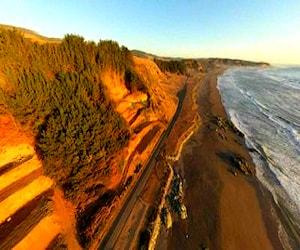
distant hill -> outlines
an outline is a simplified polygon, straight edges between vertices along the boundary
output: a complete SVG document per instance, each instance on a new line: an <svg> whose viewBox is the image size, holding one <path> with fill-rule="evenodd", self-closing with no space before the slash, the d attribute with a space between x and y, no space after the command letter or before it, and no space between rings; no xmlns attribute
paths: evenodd
<svg viewBox="0 0 300 250"><path fill-rule="evenodd" d="M151 58L151 59L155 58L159 58L159 57L153 54L148 53L143 51L137 50L131 50L131 51L133 54L134 55L138 57L145 58Z"/></svg>
<svg viewBox="0 0 300 250"><path fill-rule="evenodd" d="M196 59L202 66L204 70L204 71L208 71L212 68L224 66L241 66L260 67L266 67L270 66L270 64L266 62L256 62L238 59L218 58L203 58L201 59Z"/></svg>
<svg viewBox="0 0 300 250"><path fill-rule="evenodd" d="M231 66L250 66L267 67L271 65L266 62L255 62L246 60L225 58L193 58L171 57L167 57L159 56L142 51L138 50L132 50L131 52L136 56L141 58L145 58L153 60L159 67L163 72L180 73L180 74L187 73L191 70L197 70L203 72L207 72L211 69L226 66L230 67Z"/></svg>
<svg viewBox="0 0 300 250"><path fill-rule="evenodd" d="M9 30L14 30L18 31L26 38L28 38L35 42L44 43L48 42L49 43L57 43L61 42L61 39L57 38L52 38L46 37L34 31L24 28L12 26L10 25L0 24L0 28L6 29Z"/></svg>
<svg viewBox="0 0 300 250"><path fill-rule="evenodd" d="M270 66L270 64L265 62L256 62L238 59L220 58L192 58L174 57L170 57L160 56L143 51L139 50L131 50L132 54L138 57L143 58L165 60L169 61L170 60L179 61L183 60L185 61L195 60L202 65L204 69L210 68L214 65L215 66L219 65L238 66ZM25 38L28 38L35 42L44 43L46 42L51 43L59 43L63 40L59 38L52 38L46 37L34 31L25 28L12 26L13 25L0 24L0 28L11 30L16 30L20 32Z"/></svg>
<svg viewBox="0 0 300 250"><path fill-rule="evenodd" d="M185 58L179 57L170 57L160 56L149 53L139 50L131 50L132 54L138 57L145 58L153 59L168 60L182 60Z"/></svg>
<svg viewBox="0 0 300 250"><path fill-rule="evenodd" d="M148 53L143 51L137 50L131 50L131 51L135 56L143 58L147 58L156 60L175 61L183 61L186 63L191 61L195 61L199 63L206 69L212 68L214 66L219 66L223 65L232 66L270 66L270 64L266 62L257 62L245 60L238 59L224 58L193 58L173 57L168 57L160 56Z"/></svg>

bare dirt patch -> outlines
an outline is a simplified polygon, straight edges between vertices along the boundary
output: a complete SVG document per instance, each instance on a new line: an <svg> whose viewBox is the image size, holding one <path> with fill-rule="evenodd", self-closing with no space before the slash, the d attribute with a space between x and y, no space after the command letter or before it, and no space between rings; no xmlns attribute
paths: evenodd
<svg viewBox="0 0 300 250"><path fill-rule="evenodd" d="M6 114L0 114L0 149L1 151L1 147L13 146L17 146L24 143L33 146L34 144L34 138L30 136L22 129L21 129L11 116Z"/></svg>
<svg viewBox="0 0 300 250"><path fill-rule="evenodd" d="M61 228L61 233L64 237L65 241L67 244L69 249L81 249L76 239L76 235L75 228L76 224L75 215L75 209L73 205L68 201L64 199L62 191L58 189L54 189L54 196L52 197L53 203L53 212L57 217L60 222Z"/></svg>

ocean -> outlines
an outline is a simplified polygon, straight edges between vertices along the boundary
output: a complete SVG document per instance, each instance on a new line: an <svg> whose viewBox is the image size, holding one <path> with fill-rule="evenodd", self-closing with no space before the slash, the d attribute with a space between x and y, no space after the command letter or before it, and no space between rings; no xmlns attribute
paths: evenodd
<svg viewBox="0 0 300 250"><path fill-rule="evenodd" d="M256 166L257 177L272 194L276 203L285 208L289 213L294 223L300 226L300 67L272 67L268 68L233 68L225 71L225 73L218 78L218 88L220 92L223 104L229 117L236 127L245 134L246 142L253 160Z"/></svg>

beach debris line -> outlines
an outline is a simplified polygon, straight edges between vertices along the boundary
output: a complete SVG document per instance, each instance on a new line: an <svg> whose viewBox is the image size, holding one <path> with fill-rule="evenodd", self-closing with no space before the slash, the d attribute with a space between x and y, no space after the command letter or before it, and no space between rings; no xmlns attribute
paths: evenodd
<svg viewBox="0 0 300 250"><path fill-rule="evenodd" d="M234 176L237 176L238 175L236 170L234 168L230 167L229 170Z"/></svg>
<svg viewBox="0 0 300 250"><path fill-rule="evenodd" d="M255 175L255 171L248 163L245 158L238 154L232 154L231 158L232 164L233 166L237 168L241 171L246 175Z"/></svg>
<svg viewBox="0 0 300 250"><path fill-rule="evenodd" d="M204 250L209 250L209 248L205 245L207 244L203 243L201 245L201 249Z"/></svg>
<svg viewBox="0 0 300 250"><path fill-rule="evenodd" d="M187 210L187 209L184 203L183 202L183 198L184 196L182 179L179 174L175 174L171 184L171 188L169 193L166 197L167 201L168 201L167 205L169 205L172 211L173 211L180 216L181 219L185 219L188 217Z"/></svg>
<svg viewBox="0 0 300 250"><path fill-rule="evenodd" d="M163 164L167 169L164 174L160 179L160 185L159 190L156 196L157 197L150 207L148 209L144 226L140 234L139 243L139 249L150 249L150 250L155 248L157 238L161 229L161 225L164 224L168 230L172 225L172 218L170 213L170 209L166 206L166 196L170 189L173 178L174 173L171 165L166 161L165 162L164 156L160 154L159 160L163 160Z"/></svg>
<svg viewBox="0 0 300 250"><path fill-rule="evenodd" d="M223 140L228 140L228 139L223 132L229 132L229 131L237 135L237 138L234 138L234 141L239 144L241 144L245 137L245 135L235 127L235 125L229 120L220 116L212 116L211 120L211 124L209 125L210 129L214 130L219 137ZM243 174L248 175L255 175L255 169L249 165L249 164L246 159L242 156L236 153L232 152L225 152L223 153L219 153L221 156L221 158L225 159L227 163L228 163L232 166L228 170L235 176L237 176L237 171L234 169L236 169L240 170Z"/></svg>
<svg viewBox="0 0 300 250"><path fill-rule="evenodd" d="M226 118L225 118L218 116L214 116L211 118L211 122L215 125L210 127L215 130L218 133L219 130L227 131L231 131L239 136L239 137L243 138L246 136L239 130L238 130L232 122ZM226 139L226 137L225 137L221 139Z"/></svg>
<svg viewBox="0 0 300 250"><path fill-rule="evenodd" d="M228 171L230 171L233 175L237 176L237 172L238 170L244 174L246 175L250 175L255 176L255 174L256 172L254 167L250 165L246 159L241 155L240 154L228 151L226 152L218 152L216 153L223 161L229 165Z"/></svg>
<svg viewBox="0 0 300 250"><path fill-rule="evenodd" d="M172 217L170 211L167 207L164 207L161 212L161 219L166 228L169 229L172 227Z"/></svg>

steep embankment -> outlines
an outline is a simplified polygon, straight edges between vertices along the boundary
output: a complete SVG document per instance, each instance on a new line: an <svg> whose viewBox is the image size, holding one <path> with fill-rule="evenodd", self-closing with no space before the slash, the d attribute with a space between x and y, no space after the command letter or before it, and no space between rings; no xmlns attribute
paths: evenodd
<svg viewBox="0 0 300 250"><path fill-rule="evenodd" d="M175 112L177 99L175 95L176 91L183 83L182 78L173 75L168 77L162 73L153 61L134 57L135 69L137 73L145 83L147 87L147 95L141 92L128 93L124 87L125 83L121 80L115 78L114 85L117 89L123 90L123 97L112 97L115 103L116 109L128 123L132 132L128 146L123 150L123 168L115 168L114 176L114 180L111 184L122 182L125 188L119 195L114 197L111 203L101 208L97 214L96 218L97 224L93 225L94 230L101 228L102 230L89 246L93 248L99 244L105 233L108 229L110 224L114 219L134 184L140 176L154 149L167 125ZM111 189L116 186L110 186Z"/></svg>
<svg viewBox="0 0 300 250"><path fill-rule="evenodd" d="M124 148L122 161L122 165L126 167L121 169L117 167L113 168L113 179L108 186L111 189L115 188L122 180L125 181L129 178L133 178L136 166L139 165L143 166L156 143L175 111L177 98L170 91L170 82L153 61L136 57L133 57L135 70L147 87L147 92L139 91L130 91L127 86L126 80L119 74L110 69L101 74L102 81L106 89L106 93L113 102L115 106L115 110L121 115L128 124L131 135L128 146ZM176 82L173 87L176 88Z"/></svg>

